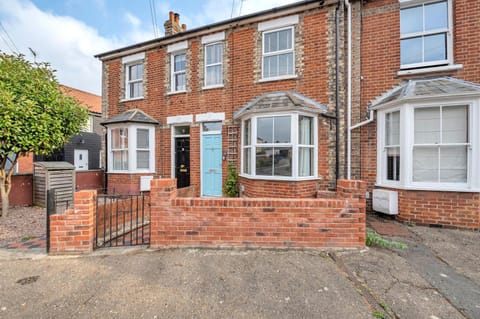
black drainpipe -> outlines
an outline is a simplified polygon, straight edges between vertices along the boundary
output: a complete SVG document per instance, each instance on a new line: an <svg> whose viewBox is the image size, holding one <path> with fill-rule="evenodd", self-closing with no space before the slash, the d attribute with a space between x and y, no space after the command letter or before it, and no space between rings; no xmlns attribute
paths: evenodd
<svg viewBox="0 0 480 319"><path fill-rule="evenodd" d="M108 144L107 140L108 136L106 132L105 134L105 149L104 156L105 160L103 170L104 168L104 193L107 194L108 192L108 175L107 171L108 163Z"/></svg>
<svg viewBox="0 0 480 319"><path fill-rule="evenodd" d="M340 102L339 101L339 18L340 0L338 0L337 5L335 11L335 35L336 41L335 48L336 70L335 83L336 81L335 88L335 109L336 113L335 126L336 133L335 160L335 190L337 185L337 181L339 177L339 142L340 138L339 121L340 114L339 110L339 106Z"/></svg>

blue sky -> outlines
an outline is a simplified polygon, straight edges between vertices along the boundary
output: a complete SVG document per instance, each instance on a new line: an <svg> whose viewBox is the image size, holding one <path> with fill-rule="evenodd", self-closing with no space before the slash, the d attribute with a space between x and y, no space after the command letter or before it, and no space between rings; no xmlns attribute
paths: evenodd
<svg viewBox="0 0 480 319"><path fill-rule="evenodd" d="M48 61L57 72L57 77L61 83L93 93L100 94L101 88L101 63L92 55L154 38L154 32L150 7L152 1L154 2L159 35L163 36L163 24L168 17L168 11L179 12L181 23L186 23L189 29L230 18L233 10L233 16L243 15L295 2L299 0L206 0L201 1L189 0L25 0L3 0L0 9L0 50L9 53L13 51L22 53L33 61L33 56L29 49L33 49L37 55L37 61Z"/></svg>

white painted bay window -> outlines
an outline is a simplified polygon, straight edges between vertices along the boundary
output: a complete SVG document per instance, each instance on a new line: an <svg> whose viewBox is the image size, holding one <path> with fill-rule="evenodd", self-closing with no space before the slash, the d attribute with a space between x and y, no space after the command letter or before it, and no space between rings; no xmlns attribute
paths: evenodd
<svg viewBox="0 0 480 319"><path fill-rule="evenodd" d="M155 148L154 137L154 127L149 125L126 124L112 126L108 128L108 145L109 151L108 168L109 172L124 172L128 173L133 172L154 172L155 168L154 161Z"/></svg>
<svg viewBox="0 0 480 319"><path fill-rule="evenodd" d="M249 177L262 179L295 180L313 178L317 177L317 124L314 116L299 114L276 114L274 115L259 115L250 117L242 122L242 174Z"/></svg>

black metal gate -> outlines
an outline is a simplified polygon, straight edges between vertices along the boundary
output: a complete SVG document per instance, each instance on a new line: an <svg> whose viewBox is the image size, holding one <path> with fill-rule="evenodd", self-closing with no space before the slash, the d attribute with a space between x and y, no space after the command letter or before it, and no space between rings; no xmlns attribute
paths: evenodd
<svg viewBox="0 0 480 319"><path fill-rule="evenodd" d="M149 197L143 194L137 195L97 195L96 217L95 248L125 246L146 245L150 244L150 220Z"/></svg>

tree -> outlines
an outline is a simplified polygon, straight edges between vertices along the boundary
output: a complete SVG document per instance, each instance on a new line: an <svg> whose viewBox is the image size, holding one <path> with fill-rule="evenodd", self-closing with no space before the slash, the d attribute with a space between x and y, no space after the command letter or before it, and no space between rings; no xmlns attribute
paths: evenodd
<svg viewBox="0 0 480 319"><path fill-rule="evenodd" d="M78 132L87 119L88 111L81 106L79 101L63 94L52 69L48 63L32 63L26 60L23 55L10 55L0 52L0 189L2 204L2 216L7 217L9 202L8 198L11 188L11 177L19 157L31 152L41 155L46 155L61 147L69 140L71 136ZM11 164L7 170L7 161Z"/></svg>

